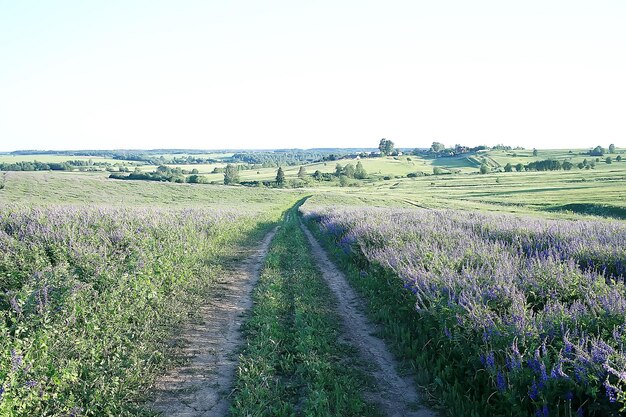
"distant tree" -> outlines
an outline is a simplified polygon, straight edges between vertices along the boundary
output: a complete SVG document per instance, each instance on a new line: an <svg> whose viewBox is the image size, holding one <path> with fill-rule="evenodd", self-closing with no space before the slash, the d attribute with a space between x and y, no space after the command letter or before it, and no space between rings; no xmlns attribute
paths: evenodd
<svg viewBox="0 0 626 417"><path fill-rule="evenodd" d="M384 138L382 138L379 143L378 147L381 153L382 154L386 156L392 154L394 150L394 143L390 140L388 140Z"/></svg>
<svg viewBox="0 0 626 417"><path fill-rule="evenodd" d="M512 170L513 168L511 163L507 163L504 167L504 171L507 172L512 172Z"/></svg>
<svg viewBox="0 0 626 417"><path fill-rule="evenodd" d="M611 157L607 157L605 161L607 165L608 164L612 164L612 159Z"/></svg>
<svg viewBox="0 0 626 417"><path fill-rule="evenodd" d="M284 185L285 181L285 175L282 169L282 167L279 167L277 171L276 178L276 184L281 187Z"/></svg>
<svg viewBox="0 0 626 417"><path fill-rule="evenodd" d="M339 177L339 176L343 174L343 167L338 163L335 168L335 175Z"/></svg>
<svg viewBox="0 0 626 417"><path fill-rule="evenodd" d="M356 165L354 176L357 179L363 179L367 178L367 173L362 164L361 161L358 161Z"/></svg>
<svg viewBox="0 0 626 417"><path fill-rule="evenodd" d="M353 164L347 164L344 169L344 175L345 175L349 178L354 178L355 176L355 168Z"/></svg>
<svg viewBox="0 0 626 417"><path fill-rule="evenodd" d="M299 177L297 178L304 178L306 175L306 170L304 166L300 166L297 176Z"/></svg>
<svg viewBox="0 0 626 417"><path fill-rule="evenodd" d="M600 146L596 146L595 148L590 151L590 155L593 156L598 156L600 157L604 155L605 151L605 149L604 148Z"/></svg>
<svg viewBox="0 0 626 417"><path fill-rule="evenodd" d="M577 166L579 169L583 169L585 166L585 164L581 162L577 164Z"/></svg>
<svg viewBox="0 0 626 417"><path fill-rule="evenodd" d="M536 148L534 148L532 154L532 155L536 157L537 155L538 157L538 152Z"/></svg>
<svg viewBox="0 0 626 417"><path fill-rule="evenodd" d="M517 172L519 172L523 171L524 167L522 163L519 163L515 165L515 168Z"/></svg>
<svg viewBox="0 0 626 417"><path fill-rule="evenodd" d="M230 185L239 183L239 174L236 165L232 164L227 164L227 165L224 171L224 184L226 185Z"/></svg>
<svg viewBox="0 0 626 417"><path fill-rule="evenodd" d="M349 182L347 176L343 175L342 174L339 178L340 185L341 187L345 187L349 185Z"/></svg>
<svg viewBox="0 0 626 417"><path fill-rule="evenodd" d="M320 170L316 170L312 175L313 178L318 181L321 181L322 177L322 174Z"/></svg>
<svg viewBox="0 0 626 417"><path fill-rule="evenodd" d="M208 183L208 179L204 176L193 174L194 175L190 175L187 179L187 182L190 183L204 184Z"/></svg>
<svg viewBox="0 0 626 417"><path fill-rule="evenodd" d="M622 161L622 157L623 156L619 155L616 157L616 161L618 162L621 162Z"/></svg>
<svg viewBox="0 0 626 417"><path fill-rule="evenodd" d="M571 170L573 166L573 164L572 163L568 161L564 161L562 164L562 168L565 170Z"/></svg>
<svg viewBox="0 0 626 417"><path fill-rule="evenodd" d="M487 174L490 170L488 165L483 163L480 167L480 173L483 174Z"/></svg>
<svg viewBox="0 0 626 417"><path fill-rule="evenodd" d="M192 174L196 175L199 174L199 170L197 168L193 168L191 171L191 175Z"/></svg>
<svg viewBox="0 0 626 417"><path fill-rule="evenodd" d="M615 146L614 144L610 144L608 149L610 154L614 154L615 152Z"/></svg>
<svg viewBox="0 0 626 417"><path fill-rule="evenodd" d="M445 172L446 171L439 167L433 167L433 174L436 175L441 175L445 173Z"/></svg>
<svg viewBox="0 0 626 417"><path fill-rule="evenodd" d="M445 151L445 146L443 143L437 142L433 142L430 149L431 149L432 152L437 153L442 152L444 149Z"/></svg>

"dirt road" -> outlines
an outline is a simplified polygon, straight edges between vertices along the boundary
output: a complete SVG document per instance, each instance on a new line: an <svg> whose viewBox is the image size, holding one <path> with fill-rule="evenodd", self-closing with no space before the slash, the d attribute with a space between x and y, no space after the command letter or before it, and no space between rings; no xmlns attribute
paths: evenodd
<svg viewBox="0 0 626 417"><path fill-rule="evenodd" d="M202 320L187 326L181 336L185 346L182 353L190 359L187 365L174 369L159 379L156 386L157 392L153 408L168 417L221 417L226 415L230 404L229 396L233 385L237 363L237 355L243 339L240 329L244 313L252 306L251 293L258 279L264 259L276 230L267 234L260 245L244 254L246 260L238 265L226 271L226 275L217 283L209 304L201 308L200 315Z"/></svg>
<svg viewBox="0 0 626 417"><path fill-rule="evenodd" d="M437 417L437 413L421 405L412 378L400 376L397 371L397 363L382 340L372 335L377 329L359 309L362 302L347 281L343 273L332 263L323 249L307 228L301 224L312 248L314 257L326 281L337 299L337 307L343 322L344 339L359 349L362 363L371 365L368 370L376 382L376 391L366 394L367 399L379 405L388 417Z"/></svg>

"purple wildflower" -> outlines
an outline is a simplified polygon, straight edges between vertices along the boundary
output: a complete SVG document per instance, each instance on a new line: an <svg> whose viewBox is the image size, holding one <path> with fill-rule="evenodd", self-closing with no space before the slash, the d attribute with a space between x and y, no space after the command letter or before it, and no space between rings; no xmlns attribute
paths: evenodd
<svg viewBox="0 0 626 417"><path fill-rule="evenodd" d="M11 350L11 357L12 371L14 372L18 371L21 367L23 363L23 356L17 354L15 350Z"/></svg>
<svg viewBox="0 0 626 417"><path fill-rule="evenodd" d="M84 410L80 407L76 406L72 408L69 414L69 417L78 417L83 411Z"/></svg>
<svg viewBox="0 0 626 417"><path fill-rule="evenodd" d="M528 394L530 399L534 401L536 401L539 397L539 388L535 379L532 383L528 390Z"/></svg>
<svg viewBox="0 0 626 417"><path fill-rule="evenodd" d="M22 309L17 300L15 296L10 299L10 303L11 307L16 314L20 314L22 313Z"/></svg>
<svg viewBox="0 0 626 417"><path fill-rule="evenodd" d="M29 380L23 385L28 388L33 388L38 385L38 382L34 380Z"/></svg>
<svg viewBox="0 0 626 417"><path fill-rule="evenodd" d="M606 394L609 400L609 402L613 403L617 401L617 395L618 391L616 387L610 384L610 383L607 379L604 383Z"/></svg>
<svg viewBox="0 0 626 417"><path fill-rule="evenodd" d="M496 384L499 391L503 392L505 391L507 387L506 380L504 374L500 371L498 371L496 379Z"/></svg>

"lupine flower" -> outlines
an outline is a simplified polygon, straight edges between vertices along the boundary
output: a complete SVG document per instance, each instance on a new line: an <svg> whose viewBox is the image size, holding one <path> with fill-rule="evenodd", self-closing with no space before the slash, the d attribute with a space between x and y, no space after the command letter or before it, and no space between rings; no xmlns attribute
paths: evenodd
<svg viewBox="0 0 626 417"><path fill-rule="evenodd" d="M617 395L619 391L618 388L612 385L607 378L607 380L605 380L604 384L606 395L611 403L613 403L617 401Z"/></svg>
<svg viewBox="0 0 626 417"><path fill-rule="evenodd" d="M538 399L539 395L539 387L535 379L532 383L528 390L528 394L530 399L534 401L536 401Z"/></svg>
<svg viewBox="0 0 626 417"><path fill-rule="evenodd" d="M549 417L549 409L547 405L548 404L544 404L541 409L538 409L536 413L536 416L539 417Z"/></svg>
<svg viewBox="0 0 626 417"><path fill-rule="evenodd" d="M336 208L308 208L308 203L300 209L308 217L315 220L337 242L351 242L368 263L380 265L395 272L414 296L419 314L451 314L446 319L455 320L462 332L458 335L476 341L477 354L483 367L494 372L496 355L502 355L506 365L500 372L523 375L524 369L530 369L535 376L527 392L532 401L538 401L549 380L556 379L587 388L591 382L600 386L608 374L621 379L626 373L626 358L622 338L626 328L626 245L626 224L608 221L590 221L544 220L536 218L439 210ZM446 325L436 329L450 339L452 332ZM523 351L517 347L517 340L523 341ZM495 373L496 385L503 379Z"/></svg>
<svg viewBox="0 0 626 417"><path fill-rule="evenodd" d="M11 350L11 357L12 371L14 372L18 371L21 367L23 363L23 356L17 354L15 350Z"/></svg>
<svg viewBox="0 0 626 417"><path fill-rule="evenodd" d="M496 383L498 390L502 392L506 390L507 386L506 381L504 374L500 371L498 371L496 378Z"/></svg>
<svg viewBox="0 0 626 417"><path fill-rule="evenodd" d="M24 385L28 388L32 388L38 385L38 382L33 380L28 380Z"/></svg>

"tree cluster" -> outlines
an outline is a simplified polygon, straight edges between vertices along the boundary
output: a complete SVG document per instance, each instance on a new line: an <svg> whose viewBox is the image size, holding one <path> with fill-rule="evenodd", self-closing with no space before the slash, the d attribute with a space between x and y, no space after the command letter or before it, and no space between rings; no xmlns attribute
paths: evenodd
<svg viewBox="0 0 626 417"><path fill-rule="evenodd" d="M379 143L378 149L380 150L381 154L385 156L392 155L394 152L394 143L390 140L383 138L382 138Z"/></svg>
<svg viewBox="0 0 626 417"><path fill-rule="evenodd" d="M362 161L357 161L356 167L351 163L349 163L344 166L337 164L335 170L335 176L338 177L344 176L351 179L366 179L368 175L361 162Z"/></svg>
<svg viewBox="0 0 626 417"><path fill-rule="evenodd" d="M148 172L141 172L138 168L133 172L127 175L120 173L113 173L109 175L109 178L127 180L134 180L155 181L181 183L209 183L207 177L198 175L198 170L195 169L191 171L192 175L186 176L187 171L177 168L171 168L163 165L158 167L156 171Z"/></svg>
<svg viewBox="0 0 626 417"><path fill-rule="evenodd" d="M470 147L457 144L451 148L446 148L444 144L440 142L435 141L428 150L424 151L417 149L416 148L413 152L414 155L425 155L423 154L439 157L450 157L479 151L489 149L485 146ZM497 146L504 147L504 145L499 145Z"/></svg>

